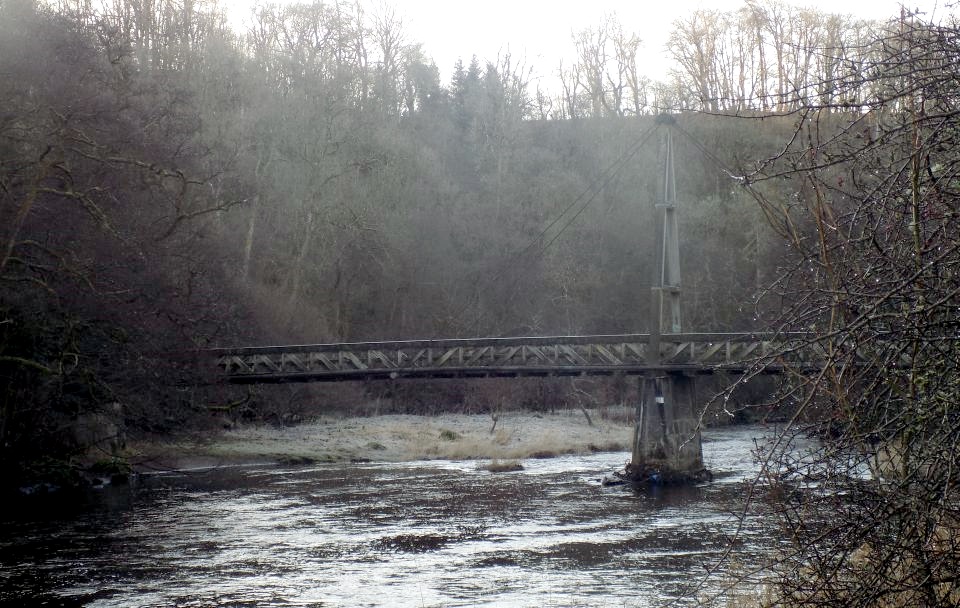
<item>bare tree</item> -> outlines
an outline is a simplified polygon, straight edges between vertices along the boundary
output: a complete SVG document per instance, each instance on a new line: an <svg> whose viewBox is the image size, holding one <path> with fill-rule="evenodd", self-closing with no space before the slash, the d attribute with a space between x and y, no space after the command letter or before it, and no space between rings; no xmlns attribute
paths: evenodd
<svg viewBox="0 0 960 608"><path fill-rule="evenodd" d="M840 72L856 72L870 51L863 34L874 25L845 16L797 8L775 0L751 1L736 11L699 10L675 22L667 47L677 66L673 73L676 83L692 102L694 108L709 111L757 110L792 111L808 103L836 103L830 84L840 78ZM845 90L848 95L856 91Z"/></svg>
<svg viewBox="0 0 960 608"><path fill-rule="evenodd" d="M797 255L796 264L785 270L770 295L788 304L778 326L803 332L822 353L823 363L816 371L792 375L785 387L785 401L796 414L778 444L766 455L771 511L784 525L790 544L770 567L779 606L955 606L960 600L960 406L960 213L960 106L955 85L960 57L957 24L931 25L905 14L878 34L859 69L818 84L836 100L831 104L810 103L823 98L804 98L790 143L757 172L744 176L768 217ZM815 432L822 446L802 461L794 460L783 447L792 433ZM859 99L856 112L840 100ZM859 96L865 87L873 92L868 101ZM793 184L786 197L778 184Z"/></svg>
<svg viewBox="0 0 960 608"><path fill-rule="evenodd" d="M639 73L638 52L642 43L637 34L627 33L615 15L607 15L599 25L572 32L576 59L566 71L561 63L560 74L563 90L563 97L570 119L585 115L596 117L611 116L621 116L628 113L635 115L647 113L647 103L649 80Z"/></svg>

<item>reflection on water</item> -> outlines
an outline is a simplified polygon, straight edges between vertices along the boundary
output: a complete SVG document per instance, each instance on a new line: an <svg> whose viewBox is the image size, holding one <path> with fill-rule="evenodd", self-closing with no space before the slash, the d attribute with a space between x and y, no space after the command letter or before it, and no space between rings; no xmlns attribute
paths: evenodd
<svg viewBox="0 0 960 608"><path fill-rule="evenodd" d="M474 463L437 461L412 463L238 468L151 477L135 489L108 488L93 502L64 517L61 503L58 517L22 513L0 525L0 600L8 606L44 599L50 606L647 606L702 593L706 568L722 555L737 527L732 514L742 508L744 481L753 475L752 438L764 431L743 428L706 433L703 453L709 467L719 474L716 482L699 487L638 492L600 486L599 478L624 464L630 455L619 453L525 461L525 471L495 474L477 470ZM740 533L739 544L756 557L773 542L774 532L756 524ZM706 581L708 591L718 581Z"/></svg>

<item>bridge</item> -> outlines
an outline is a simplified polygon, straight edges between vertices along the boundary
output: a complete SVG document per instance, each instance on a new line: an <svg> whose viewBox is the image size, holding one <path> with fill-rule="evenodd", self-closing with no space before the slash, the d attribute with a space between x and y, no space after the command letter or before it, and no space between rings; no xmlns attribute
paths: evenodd
<svg viewBox="0 0 960 608"><path fill-rule="evenodd" d="M807 344L807 334L723 333L645 334L395 341L216 349L205 352L214 358L222 376L229 382L238 384L421 378L474 378L483 377L633 375L652 373L688 374L743 373L754 367L768 373L779 373L785 369L802 370L816 366L821 359L821 352Z"/></svg>
<svg viewBox="0 0 960 608"><path fill-rule="evenodd" d="M663 115L633 149L632 155L654 131L664 127L663 181L662 198L656 202L659 265L651 287L650 316L647 334L395 341L215 349L202 354L208 369L216 369L218 378L238 384L416 378L453 378L637 374L641 378L631 461L626 472L635 481L668 477L694 479L703 468L699 418L694 385L696 376L723 372L741 374L755 369L773 373L822 368L823 351L801 334L723 333L686 333L682 332L680 258L673 145L673 131L691 137L676 126L673 116Z"/></svg>

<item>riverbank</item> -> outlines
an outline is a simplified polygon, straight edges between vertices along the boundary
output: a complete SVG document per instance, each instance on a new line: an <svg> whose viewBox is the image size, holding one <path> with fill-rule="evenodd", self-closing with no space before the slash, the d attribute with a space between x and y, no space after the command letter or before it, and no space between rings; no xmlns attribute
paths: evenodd
<svg viewBox="0 0 960 608"><path fill-rule="evenodd" d="M597 412L589 412L590 420L580 409L552 413L503 412L495 422L490 415L445 414L436 416L396 415L356 418L325 417L295 426L285 427L254 425L227 430L217 436L167 443L143 443L132 446L131 462L140 472L255 463L366 462L392 462L437 459L468 460L517 460L548 457L565 454L629 450L632 425L602 419Z"/></svg>

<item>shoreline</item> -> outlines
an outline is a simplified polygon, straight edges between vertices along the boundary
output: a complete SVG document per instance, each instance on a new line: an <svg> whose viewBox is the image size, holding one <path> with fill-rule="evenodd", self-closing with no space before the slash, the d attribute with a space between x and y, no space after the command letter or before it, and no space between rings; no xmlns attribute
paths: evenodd
<svg viewBox="0 0 960 608"><path fill-rule="evenodd" d="M629 451L634 425L602 418L600 412L591 410L589 423L583 411L578 409L544 413L518 411L502 412L496 421L489 415L447 414L435 415L390 415L367 417L323 417L294 426L247 425L221 432L209 438L168 442L143 442L132 445L130 461L137 473L155 473L254 464L296 464L352 462L398 462L424 460L471 460L516 461L533 458L547 458L566 454Z"/></svg>

